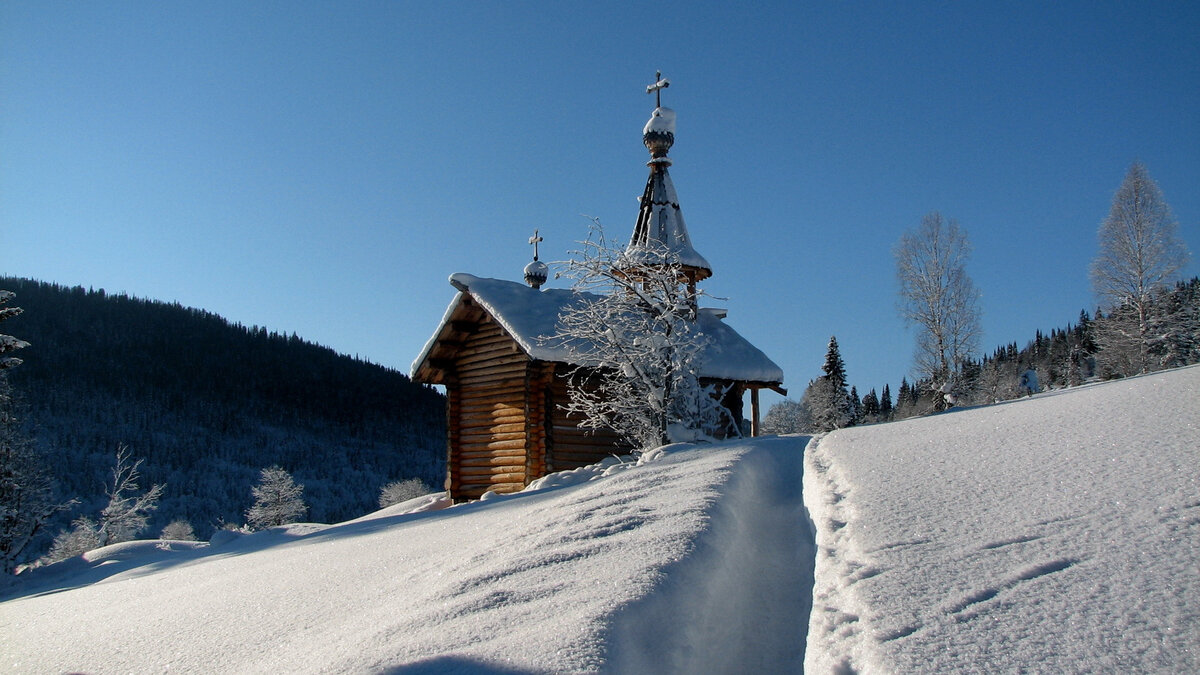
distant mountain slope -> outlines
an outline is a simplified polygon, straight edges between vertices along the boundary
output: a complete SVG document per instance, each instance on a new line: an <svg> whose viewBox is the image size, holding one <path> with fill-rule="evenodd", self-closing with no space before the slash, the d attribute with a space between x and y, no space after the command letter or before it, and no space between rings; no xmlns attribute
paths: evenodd
<svg viewBox="0 0 1200 675"><path fill-rule="evenodd" d="M411 382L405 374L349 357L299 339L230 323L211 313L182 306L33 281L0 277L0 287L17 293L12 304L26 311L5 323L5 332L32 343L19 354L25 363L10 372L10 380L28 406L40 446L46 451L64 496L84 500L74 514L95 515L117 444L128 443L134 456L145 458L143 486L165 481L166 495L145 537L178 516L189 519L201 537L223 522L239 522L252 500L250 490L260 468L279 463L304 485L310 521L337 522L375 509L379 487L388 481L415 476L439 487L444 471L444 398L434 390Z"/></svg>

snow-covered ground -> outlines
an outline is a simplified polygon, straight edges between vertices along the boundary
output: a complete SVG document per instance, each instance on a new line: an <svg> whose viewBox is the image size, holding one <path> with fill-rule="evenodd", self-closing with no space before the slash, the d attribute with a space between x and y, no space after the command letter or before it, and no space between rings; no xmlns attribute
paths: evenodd
<svg viewBox="0 0 1200 675"><path fill-rule="evenodd" d="M396 516L397 507L368 518L332 527L304 526L241 537L206 548L161 552L151 543L131 543L94 552L92 562L68 561L66 570L43 569L23 592L34 594L0 603L0 671L7 672L448 672L736 672L745 666L787 671L801 667L814 548L800 498L802 440L776 439L700 449L669 448L639 465L619 464L553 475L528 492L435 511Z"/></svg>
<svg viewBox="0 0 1200 675"><path fill-rule="evenodd" d="M1025 400L877 427L844 430L814 441L806 454L805 499L818 529L817 579L806 664L811 672L1138 672L1200 673L1200 368L1190 368L1048 394Z"/></svg>
<svg viewBox="0 0 1200 675"><path fill-rule="evenodd" d="M446 509L428 498L335 526L303 525L245 536L226 534L212 546L131 542L38 571L0 593L0 672L127 672L650 673L809 672L1200 671L1200 368L1191 368L907 422L841 431L818 438L777 438L660 450L638 463L609 463L549 477L525 492Z"/></svg>

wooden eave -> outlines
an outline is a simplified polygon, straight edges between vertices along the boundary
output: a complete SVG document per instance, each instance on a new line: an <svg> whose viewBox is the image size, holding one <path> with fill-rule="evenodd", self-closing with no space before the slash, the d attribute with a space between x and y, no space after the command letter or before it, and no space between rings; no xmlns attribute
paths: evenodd
<svg viewBox="0 0 1200 675"><path fill-rule="evenodd" d="M422 360L413 371L412 378L416 382L445 385L450 383L454 375L454 366L460 351L468 338L479 326L494 320L468 293L463 293L457 304L439 328L432 347L428 349ZM513 351L520 351L520 345L501 324L500 329L512 341Z"/></svg>

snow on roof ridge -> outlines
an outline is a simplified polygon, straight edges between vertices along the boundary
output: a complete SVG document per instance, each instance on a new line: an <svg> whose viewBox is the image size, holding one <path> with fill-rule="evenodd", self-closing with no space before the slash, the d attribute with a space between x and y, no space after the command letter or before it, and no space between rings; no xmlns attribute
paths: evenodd
<svg viewBox="0 0 1200 675"><path fill-rule="evenodd" d="M593 296L568 289L534 289L514 281L479 277L468 273L455 273L450 276L450 283L460 291L420 356L413 362L412 373L426 359L463 295L469 295L492 316L531 358L546 361L582 365L586 365L586 348L554 338L558 331L558 316L570 304ZM783 383L783 373L780 367L723 321L724 310L703 308L698 315L701 332L711 338L702 355L701 376L718 379L768 383Z"/></svg>

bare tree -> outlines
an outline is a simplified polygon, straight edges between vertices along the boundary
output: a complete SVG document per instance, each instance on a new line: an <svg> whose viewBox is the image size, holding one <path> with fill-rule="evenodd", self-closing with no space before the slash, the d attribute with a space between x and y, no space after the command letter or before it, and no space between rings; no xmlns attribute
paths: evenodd
<svg viewBox="0 0 1200 675"><path fill-rule="evenodd" d="M105 491L110 500L101 513L97 539L99 547L131 540L146 527L150 512L156 509L164 488L161 484L153 485L147 492L139 494L140 467L144 460L140 459L133 461L127 446L120 445L116 454L116 462L112 470L112 486Z"/></svg>
<svg viewBox="0 0 1200 675"><path fill-rule="evenodd" d="M639 449L649 449L673 441L694 440L713 433L729 421L713 385L700 382L697 360L707 340L696 324L696 293L685 281L685 273L676 254L664 247L652 248L652 243L640 247L636 256L629 256L626 249L609 245L598 223L593 223L589 236L560 274L572 280L579 299L559 316L560 333L554 337L572 350L579 365L568 375L569 402L564 406L568 412L580 415L583 428L611 428ZM739 432L729 424L731 435Z"/></svg>
<svg viewBox="0 0 1200 675"><path fill-rule="evenodd" d="M256 501L246 513L247 525L254 529L277 526L295 522L306 513L307 507L302 499L303 485L295 484L290 474L278 465L261 470L259 483L251 489Z"/></svg>
<svg viewBox="0 0 1200 675"><path fill-rule="evenodd" d="M965 361L977 347L981 332L979 294L965 269L971 250L965 231L953 220L944 219L940 213L932 212L924 217L917 228L904 233L894 250L899 286L899 312L908 324L917 326L916 371L940 390L953 388L958 380Z"/></svg>
<svg viewBox="0 0 1200 675"><path fill-rule="evenodd" d="M1133 162L1114 197L1110 212L1099 228L1099 253L1092 263L1090 273L1094 291L1109 313L1108 320L1097 324L1097 342L1110 364L1125 360L1132 371L1144 373L1152 369L1151 353L1156 343L1169 339L1170 325L1156 320L1153 308L1156 294L1170 287L1189 257L1186 247L1177 234L1178 225L1156 182L1151 179L1143 163Z"/></svg>

